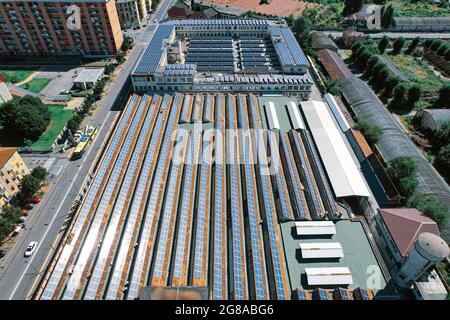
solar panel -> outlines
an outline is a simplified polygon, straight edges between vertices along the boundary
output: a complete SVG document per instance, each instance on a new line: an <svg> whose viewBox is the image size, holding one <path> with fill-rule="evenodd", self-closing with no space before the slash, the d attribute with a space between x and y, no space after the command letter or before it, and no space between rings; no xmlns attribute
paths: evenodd
<svg viewBox="0 0 450 320"><path fill-rule="evenodd" d="M279 228L276 222L277 215L274 201L273 192L270 182L270 178L268 168L263 165L267 162L267 154L264 145L263 139L260 134L262 132L256 133L256 141L258 153L259 173L262 192L263 192L263 202L265 210L265 217L267 232L263 234L268 237L267 238L269 244L270 254L269 256L272 261L274 280L274 286L275 298L281 300L288 299L290 295L285 273L286 272L283 259L283 250L280 241L281 237ZM259 106L256 98L254 95L250 95L251 116L253 128L258 129L262 129Z"/></svg>
<svg viewBox="0 0 450 320"><path fill-rule="evenodd" d="M91 206L96 206L99 200L99 193L107 182L110 172L110 167L115 161L118 156L118 150L125 138L129 128L128 124L135 115L137 110L136 105L139 101L138 95L133 95L129 100L127 105L123 112L122 117L115 132L111 140L108 150L103 158L97 173L86 196L82 207L79 212L78 217L72 228L72 238L71 243L75 244L80 236L84 235L85 222L89 220L93 213L90 209ZM67 267L73 259L72 254L75 250L74 246L65 246L48 282L40 299L47 300L59 297L61 288L63 282L62 278L66 271Z"/></svg>
<svg viewBox="0 0 450 320"><path fill-rule="evenodd" d="M136 183L140 172L141 160L144 156L151 136L151 132L154 126L158 111L155 107L156 101L149 105L147 115L144 122L130 162L125 175L123 179L119 194L117 195L115 205L109 220L108 227L102 241L101 248L95 261L95 265L91 274L83 299L87 300L100 298L104 288L108 271L118 245L118 241L122 231L122 221L125 220L134 189ZM146 103L150 103L151 99Z"/></svg>
<svg viewBox="0 0 450 320"><path fill-rule="evenodd" d="M208 282L207 280L208 268L207 268L209 240L211 200L211 183L212 167L214 144L213 135L203 135L204 139L202 157L200 182L198 193L199 196L198 201L197 213L196 232L193 267L193 280L192 282L194 286L206 286Z"/></svg>
<svg viewBox="0 0 450 320"><path fill-rule="evenodd" d="M231 236L232 268L232 281L230 290L235 300L244 300L248 299L247 277L246 269L245 248L245 238L244 233L243 210L240 166L239 151L239 137L235 134L237 130L236 101L234 95L227 95L229 129L227 139L227 146L229 147L230 165L229 163L230 174L231 226L232 238Z"/></svg>
<svg viewBox="0 0 450 320"><path fill-rule="evenodd" d="M127 299L130 300L137 298L140 290L143 285L148 273L149 260L151 256L154 244L156 229L158 222L159 214L162 204L162 200L164 193L164 189L167 178L169 165L171 160L170 156L173 146L172 133L175 128L180 112L182 99L180 95L176 95L172 104L172 109L170 113L163 144L159 156L158 163L150 192L150 196L145 214L145 219L142 227L139 247L138 247L127 295ZM169 102L167 105L163 105L163 108L170 108Z"/></svg>
<svg viewBox="0 0 450 320"><path fill-rule="evenodd" d="M141 124L148 109L147 101L149 96L144 96L140 101L136 115L132 122L126 138L120 149L119 156L113 168L108 182L101 195L101 199L97 207L90 207L85 209L94 212L94 215L88 226L84 228L86 236L78 240L75 252L77 256L73 270L67 282L65 290L63 295L63 299L76 299L79 297L81 286L86 279L94 251L101 240L101 236L105 227L104 221L110 214L111 207L110 203L116 198L123 175L125 172L127 163L129 162Z"/></svg>
<svg viewBox="0 0 450 320"><path fill-rule="evenodd" d="M270 298L267 279L262 231L260 224L261 218L255 172L253 166L255 160L253 157L253 150L251 146L252 138L249 125L249 121L247 112L248 108L246 98L243 94L238 96L241 129L244 130L242 140L244 159L244 173L246 186L245 191L248 215L249 233L251 249L250 254L250 266L252 266L253 289L255 298L259 300L265 300Z"/></svg>
<svg viewBox="0 0 450 320"><path fill-rule="evenodd" d="M227 286L227 265L226 267L227 255L226 218L227 218L226 205L227 198L226 191L225 142L224 138L225 130L225 100L222 94L217 94L216 124L217 132L215 174L215 204L213 217L214 221L213 232L213 246L212 299L227 299L228 295Z"/></svg>
<svg viewBox="0 0 450 320"><path fill-rule="evenodd" d="M304 187L302 185L293 154L293 150L292 150L289 142L289 138L286 132L280 133L280 137L282 148L282 158L285 163L287 163L287 174L286 179L290 186L290 190L292 195L291 200L294 200L293 205L297 217L303 219L309 219L310 217L306 199L303 192Z"/></svg>
<svg viewBox="0 0 450 320"><path fill-rule="evenodd" d="M190 132L189 149L185 169L183 187L181 196L180 214L179 221L177 225L177 238L174 252L173 267L171 285L174 286L187 286L187 271L189 262L189 258L191 250L190 243L191 239L192 223L194 216L194 209L196 190L197 165L199 154L201 139L201 132L197 130Z"/></svg>
<svg viewBox="0 0 450 320"><path fill-rule="evenodd" d="M162 213L158 242L153 261L154 264L151 282L151 286L163 286L167 285L168 272L172 246L172 242L174 237L174 230L177 217L177 208L180 191L187 141L187 136L184 131L178 131L175 140L175 145L173 151L177 150L176 160L174 157L174 151L172 154L172 167L170 173L170 177L165 191L166 195L164 202L164 209Z"/></svg>
<svg viewBox="0 0 450 320"><path fill-rule="evenodd" d="M272 161L277 166L275 174L273 175L274 185L275 186L274 191L278 195L279 211L279 220L282 221L294 220L293 211L291 204L291 200L289 194L289 190L285 179L285 175L284 170L279 157L279 147L277 139L273 135L269 135L269 142Z"/></svg>
<svg viewBox="0 0 450 320"><path fill-rule="evenodd" d="M305 149L300 137L299 132L291 131L291 136L293 140L293 155L297 163L302 164L298 166L299 173L302 179L303 183L306 187L304 191L306 199L308 199L310 212L315 217L321 217L325 212L325 211L312 170L311 166L307 157Z"/></svg>
<svg viewBox="0 0 450 320"><path fill-rule="evenodd" d="M130 267L130 263L139 231L139 226L145 210L146 200L150 192L150 186L156 164L156 160L162 145L162 141L170 109L166 107L170 100L170 96L166 95L164 99L160 96L155 96L153 101L158 100L155 109L159 115L155 126L152 133L152 137L147 149L147 153L142 168L140 176L133 198L131 208L129 209L126 229L120 243L120 247L116 256L116 262L113 267L110 278L106 295L106 299L120 299L125 289L124 284Z"/></svg>

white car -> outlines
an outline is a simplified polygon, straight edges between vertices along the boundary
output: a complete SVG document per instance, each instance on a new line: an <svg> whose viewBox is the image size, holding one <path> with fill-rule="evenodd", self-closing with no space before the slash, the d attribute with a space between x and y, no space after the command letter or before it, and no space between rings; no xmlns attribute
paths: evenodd
<svg viewBox="0 0 450 320"><path fill-rule="evenodd" d="M29 257L33 254L36 249L38 243L35 241L31 241L26 250L24 255L25 257Z"/></svg>

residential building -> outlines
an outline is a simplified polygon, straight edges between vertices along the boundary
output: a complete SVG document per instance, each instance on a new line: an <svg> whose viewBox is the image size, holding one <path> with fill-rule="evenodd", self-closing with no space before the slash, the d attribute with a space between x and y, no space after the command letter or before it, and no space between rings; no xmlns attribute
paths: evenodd
<svg viewBox="0 0 450 320"><path fill-rule="evenodd" d="M0 0L0 55L70 55L93 56L110 56L115 54L121 46L123 39L116 8L115 0L80 0L76 1L64 0L54 0L50 1L44 0L36 1L26 0L22 1Z"/></svg>
<svg viewBox="0 0 450 320"><path fill-rule="evenodd" d="M150 9L151 1L139 0L116 0L116 6L118 15L120 23L122 29L126 29L135 27L141 25L147 16L147 14Z"/></svg>
<svg viewBox="0 0 450 320"><path fill-rule="evenodd" d="M30 171L18 153L16 148L10 147L4 147L0 149L0 206L7 204L11 200L13 196L19 192L19 186L20 182L24 175L30 174Z"/></svg>

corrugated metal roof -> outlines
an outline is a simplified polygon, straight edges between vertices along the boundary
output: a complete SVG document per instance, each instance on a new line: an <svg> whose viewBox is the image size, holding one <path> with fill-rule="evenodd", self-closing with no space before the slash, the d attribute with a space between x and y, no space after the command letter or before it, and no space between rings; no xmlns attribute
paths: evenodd
<svg viewBox="0 0 450 320"><path fill-rule="evenodd" d="M309 259L330 258L341 258L345 256L343 252L342 247L339 242L331 242L329 243L300 243L301 254L303 259Z"/></svg>
<svg viewBox="0 0 450 320"><path fill-rule="evenodd" d="M434 196L450 207L450 188L446 182L432 166L414 143L409 138L387 109L365 82L355 77L351 77L342 80L343 95L351 107L358 118L366 120L373 125L376 125L382 129L382 134L377 144L378 149L386 162L394 159L400 156L408 156L415 160L418 167L417 179L418 181L418 191L426 196ZM444 239L450 241L450 225L446 230L442 232Z"/></svg>
<svg viewBox="0 0 450 320"><path fill-rule="evenodd" d="M301 106L314 139L318 148L336 197L361 196L369 198L370 194L363 179L360 171L357 167L340 133L337 128L327 107L322 101L307 101L301 103Z"/></svg>

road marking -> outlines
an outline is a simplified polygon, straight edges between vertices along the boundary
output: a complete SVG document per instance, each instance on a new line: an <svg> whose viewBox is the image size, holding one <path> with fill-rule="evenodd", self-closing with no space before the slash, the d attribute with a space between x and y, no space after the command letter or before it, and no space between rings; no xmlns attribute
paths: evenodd
<svg viewBox="0 0 450 320"><path fill-rule="evenodd" d="M62 200L52 219L47 228L44 234L41 238L36 249L36 254L32 256L25 269L18 281L11 294L8 300L12 300L14 295L17 290L34 259L36 257L42 243L42 240L45 239L54 222L59 214L59 212L65 200ZM93 149L94 145L88 150L84 159L82 163L78 169L75 176L67 190L62 199L66 199L69 192L72 188L75 181L80 171L83 167L86 160L87 160L91 150ZM104 122L105 124L112 113L114 112L109 111L107 117ZM99 131L99 135L104 127L102 126ZM100 140L96 140L96 142L98 141ZM95 158L94 161L95 163Z"/></svg>

